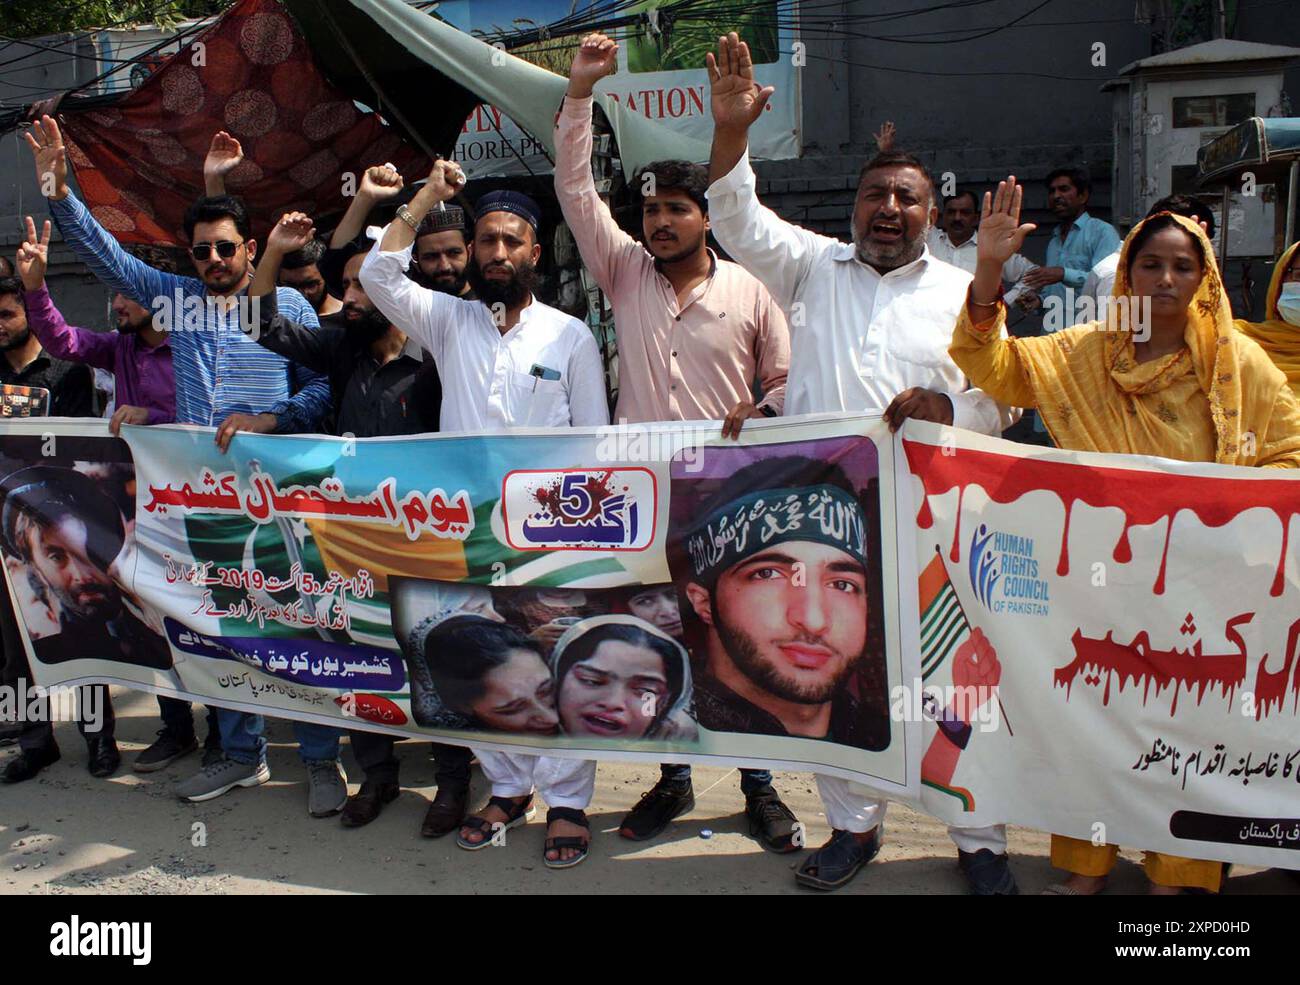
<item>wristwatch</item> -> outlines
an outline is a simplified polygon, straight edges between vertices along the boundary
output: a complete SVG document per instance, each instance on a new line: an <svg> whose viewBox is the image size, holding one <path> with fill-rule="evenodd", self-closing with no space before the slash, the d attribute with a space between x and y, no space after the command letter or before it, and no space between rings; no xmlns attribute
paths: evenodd
<svg viewBox="0 0 1300 985"><path fill-rule="evenodd" d="M772 418L779 416L777 411L770 405L763 405L758 408L761 413L767 417Z"/></svg>

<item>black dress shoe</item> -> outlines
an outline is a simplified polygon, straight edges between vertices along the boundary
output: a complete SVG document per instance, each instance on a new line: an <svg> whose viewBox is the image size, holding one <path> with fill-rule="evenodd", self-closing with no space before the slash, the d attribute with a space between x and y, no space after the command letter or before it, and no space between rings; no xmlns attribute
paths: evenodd
<svg viewBox="0 0 1300 985"><path fill-rule="evenodd" d="M772 787L768 786L746 797L746 814L749 820L750 835L756 838L765 849L777 853L787 853L795 851L801 846L796 843L795 835L799 828L799 822Z"/></svg>
<svg viewBox="0 0 1300 985"><path fill-rule="evenodd" d="M468 787L440 786L434 800L430 805L421 826L421 836L431 838L439 838L460 828L465 817L467 809Z"/></svg>
<svg viewBox="0 0 1300 985"><path fill-rule="evenodd" d="M686 782L667 780L661 778L650 791L646 792L621 822L619 833L622 837L636 841L648 840L660 834L672 820L692 810L695 806L692 783Z"/></svg>
<svg viewBox="0 0 1300 985"><path fill-rule="evenodd" d="M377 818L381 812L384 804L390 803L400 795L400 786L395 783L384 783L367 780L363 782L358 793L348 798L341 812L341 824L347 827L358 827L366 825Z"/></svg>
<svg viewBox="0 0 1300 985"><path fill-rule="evenodd" d="M959 866L966 876L972 895L1019 895L1018 886L1009 866L1007 854L995 854L989 849L982 849L973 853L958 850Z"/></svg>
<svg viewBox="0 0 1300 985"><path fill-rule="evenodd" d="M117 771L121 762L121 757L113 737L95 736L87 740L88 754L88 761L87 768L91 776L102 778L110 776Z"/></svg>
<svg viewBox="0 0 1300 985"><path fill-rule="evenodd" d="M34 777L44 768L58 761L62 757L57 745L51 745L39 750L25 750L9 762L0 777L0 782L9 783L23 782Z"/></svg>

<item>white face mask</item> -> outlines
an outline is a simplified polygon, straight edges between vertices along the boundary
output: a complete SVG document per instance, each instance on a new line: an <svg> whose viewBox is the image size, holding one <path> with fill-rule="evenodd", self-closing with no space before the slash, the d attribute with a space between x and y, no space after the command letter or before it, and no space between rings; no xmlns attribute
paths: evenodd
<svg viewBox="0 0 1300 985"><path fill-rule="evenodd" d="M1291 325L1300 327L1300 282L1283 283L1277 303L1280 317Z"/></svg>

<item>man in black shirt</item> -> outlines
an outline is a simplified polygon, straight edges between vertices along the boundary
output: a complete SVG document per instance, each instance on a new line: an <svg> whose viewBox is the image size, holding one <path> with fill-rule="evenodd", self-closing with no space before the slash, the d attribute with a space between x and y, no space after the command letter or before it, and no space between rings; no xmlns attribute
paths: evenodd
<svg viewBox="0 0 1300 985"><path fill-rule="evenodd" d="M319 330L305 329L276 312L274 286L280 259L315 235L310 218L300 213L289 213L272 230L249 294L257 305L257 322L243 327L261 345L330 377L336 433L356 438L426 433L437 431L442 390L433 359L375 309L359 282L358 273L371 244L356 242L342 269L343 307L339 314L322 317ZM345 826L356 827L369 823L401 792L394 737L361 730L350 732L353 752L366 775L359 792L349 798L340 818ZM465 813L469 784L470 751L466 748L435 744L438 791L421 828L423 835L437 838L459 827ZM453 278L447 288L457 288Z"/></svg>
<svg viewBox="0 0 1300 985"><path fill-rule="evenodd" d="M48 415L60 417L92 417L93 378L89 367L53 358L46 353L28 326L21 282L17 277L0 278L0 357L0 384L45 389L49 394Z"/></svg>

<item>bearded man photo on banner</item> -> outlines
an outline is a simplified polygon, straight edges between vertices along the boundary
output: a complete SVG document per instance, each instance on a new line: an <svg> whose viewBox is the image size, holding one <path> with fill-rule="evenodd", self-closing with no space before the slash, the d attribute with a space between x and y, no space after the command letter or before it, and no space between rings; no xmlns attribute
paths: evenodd
<svg viewBox="0 0 1300 985"><path fill-rule="evenodd" d="M698 619L695 654L698 670L694 695L699 724L712 731L811 738L877 751L890 745L890 726L884 694L864 694L872 665L883 662L883 651L869 646L871 584L866 515L858 491L838 464L800 455L781 454L781 445L763 449L774 455L737 469L694 513L698 522L684 530L670 549L670 562L685 612ZM673 496L686 495L694 479L674 476ZM708 449L710 454L727 455L728 449Z"/></svg>

